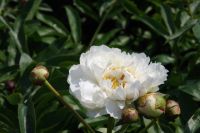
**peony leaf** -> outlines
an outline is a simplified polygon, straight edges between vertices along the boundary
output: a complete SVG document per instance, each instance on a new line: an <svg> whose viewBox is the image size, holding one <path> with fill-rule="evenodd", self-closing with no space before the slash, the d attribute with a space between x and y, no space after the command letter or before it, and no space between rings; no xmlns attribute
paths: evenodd
<svg viewBox="0 0 200 133"><path fill-rule="evenodd" d="M198 80L190 80L188 81L187 81L185 85L180 86L179 89L180 90L188 94L193 96L195 99L195 100L200 101L200 81Z"/></svg>
<svg viewBox="0 0 200 133"><path fill-rule="evenodd" d="M6 98L9 103L13 105L16 105L21 102L23 97L21 93L14 93L12 94L7 96Z"/></svg>
<svg viewBox="0 0 200 133"><path fill-rule="evenodd" d="M66 28L59 20L54 17L46 15L40 13L39 12L36 16L38 20L39 20L45 24L51 27L58 33L63 36L65 36L69 33L68 32Z"/></svg>
<svg viewBox="0 0 200 133"><path fill-rule="evenodd" d="M184 131L184 133L195 133L200 127L200 109L198 109L191 117L188 121L186 125L186 127Z"/></svg>
<svg viewBox="0 0 200 133"><path fill-rule="evenodd" d="M99 19L97 15L93 9L92 10L91 6L87 5L89 4L84 2L85 1L79 0L74 0L74 5L83 13L89 16L95 20L97 21Z"/></svg>
<svg viewBox="0 0 200 133"><path fill-rule="evenodd" d="M172 57L168 55L160 54L162 55L158 55L155 57L155 61L160 62L163 64L171 64L175 62L175 58Z"/></svg>
<svg viewBox="0 0 200 133"><path fill-rule="evenodd" d="M20 130L21 133L36 133L36 124L35 111L33 103L30 102L26 104L22 104L22 103L18 105L18 115Z"/></svg>
<svg viewBox="0 0 200 133"><path fill-rule="evenodd" d="M31 64L33 60L32 59L28 54L24 53L21 55L21 57L19 62L20 66L20 68L21 72L20 70L21 74L23 74L27 67Z"/></svg>
<svg viewBox="0 0 200 133"><path fill-rule="evenodd" d="M168 37L169 40L172 40L177 38L187 31L195 25L198 21L197 19L192 19L188 21L187 22L184 26L179 29L173 34Z"/></svg>
<svg viewBox="0 0 200 133"><path fill-rule="evenodd" d="M163 28L163 25L159 22L146 15L140 15L135 17L137 21L138 20L142 22L148 26L160 35L166 38L168 35L167 31L166 30L164 26Z"/></svg>
<svg viewBox="0 0 200 133"><path fill-rule="evenodd" d="M167 28L170 35L175 31L175 26L174 21L172 16L172 12L169 6L162 4L160 6L161 10L161 14L163 18L165 24Z"/></svg>
<svg viewBox="0 0 200 133"><path fill-rule="evenodd" d="M78 13L73 7L69 6L67 6L66 8L65 6L66 15L67 13L68 20L70 27L72 36L75 42L77 43L81 41L81 22L80 17Z"/></svg>
<svg viewBox="0 0 200 133"><path fill-rule="evenodd" d="M193 31L194 36L200 41L200 22L199 22L197 23L196 23L192 29Z"/></svg>
<svg viewBox="0 0 200 133"><path fill-rule="evenodd" d="M88 118L84 120L90 125L95 127L96 126L105 125L103 124L107 123L108 119L108 117L104 116L99 116L101 117L93 118ZM83 125L81 122L78 127L81 128L83 127Z"/></svg>

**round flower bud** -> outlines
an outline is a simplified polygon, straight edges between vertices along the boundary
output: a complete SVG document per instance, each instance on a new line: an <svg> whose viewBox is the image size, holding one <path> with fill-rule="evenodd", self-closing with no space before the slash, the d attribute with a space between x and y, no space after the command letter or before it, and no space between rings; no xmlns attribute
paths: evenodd
<svg viewBox="0 0 200 133"><path fill-rule="evenodd" d="M32 80L34 84L38 85L42 85L46 78L47 79L49 77L49 73L46 67L42 66L43 65L39 65L35 67L31 72L31 80Z"/></svg>
<svg viewBox="0 0 200 133"><path fill-rule="evenodd" d="M139 98L137 102L137 107L139 111L139 112L148 117L158 117L164 113L165 113L166 101L162 95L158 93L151 93L147 94Z"/></svg>
<svg viewBox="0 0 200 133"><path fill-rule="evenodd" d="M15 82L11 80L8 80L7 82L6 80L5 87L9 92L13 92L15 90L16 86Z"/></svg>
<svg viewBox="0 0 200 133"><path fill-rule="evenodd" d="M181 112L179 104L175 101L173 100L167 100L166 109L166 111L167 115L172 116L176 116L180 115Z"/></svg>
<svg viewBox="0 0 200 133"><path fill-rule="evenodd" d="M139 118L139 116L137 110L133 108L126 108L122 110L122 121L126 123L129 122L134 122L138 120Z"/></svg>

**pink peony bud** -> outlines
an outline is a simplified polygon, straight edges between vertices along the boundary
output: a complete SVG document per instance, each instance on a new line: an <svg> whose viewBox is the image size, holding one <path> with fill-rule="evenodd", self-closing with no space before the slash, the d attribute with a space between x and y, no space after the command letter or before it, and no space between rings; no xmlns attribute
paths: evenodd
<svg viewBox="0 0 200 133"><path fill-rule="evenodd" d="M180 106L179 105L176 101L172 100L168 100L167 99L166 110L167 115L172 116L177 116L181 114Z"/></svg>
<svg viewBox="0 0 200 133"><path fill-rule="evenodd" d="M122 121L126 123L130 122L134 122L138 120L139 120L139 116L137 110L134 108L125 108L124 110L123 108L122 115Z"/></svg>
<svg viewBox="0 0 200 133"><path fill-rule="evenodd" d="M32 80L34 84L38 85L42 85L45 80L49 77L49 73L46 67L42 66L43 65L39 65L35 67L31 72L31 80Z"/></svg>

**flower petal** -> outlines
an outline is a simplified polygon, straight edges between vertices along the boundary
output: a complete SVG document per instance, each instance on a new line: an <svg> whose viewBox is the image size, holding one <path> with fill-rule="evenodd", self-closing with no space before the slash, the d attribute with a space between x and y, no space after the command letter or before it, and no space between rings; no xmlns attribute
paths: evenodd
<svg viewBox="0 0 200 133"><path fill-rule="evenodd" d="M106 110L104 109L106 108L100 108L102 109L97 109L89 110L87 111L87 115L91 117L97 117L107 114Z"/></svg>
<svg viewBox="0 0 200 133"><path fill-rule="evenodd" d="M167 78L167 74L168 70L165 69L164 66L163 66L159 63L151 63L148 68L147 72L148 76L152 78L153 79L151 83L151 87L155 87L159 85L164 83L164 82Z"/></svg>
<svg viewBox="0 0 200 133"><path fill-rule="evenodd" d="M107 100L105 106L106 104L106 110L108 114L112 117L116 119L120 119L121 117L122 110L120 109L119 105L120 104L115 101L111 100ZM124 102L120 103L123 104L123 103Z"/></svg>

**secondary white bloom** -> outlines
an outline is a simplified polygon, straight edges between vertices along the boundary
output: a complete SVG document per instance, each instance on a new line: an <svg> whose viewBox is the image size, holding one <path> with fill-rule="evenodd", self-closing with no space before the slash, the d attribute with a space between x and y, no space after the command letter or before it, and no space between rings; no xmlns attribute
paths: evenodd
<svg viewBox="0 0 200 133"><path fill-rule="evenodd" d="M70 85L70 91L81 103L88 111L88 115L95 117L105 114L109 114L111 116L115 118L121 118L122 109L124 108L126 101L132 101L136 100L140 96L142 96L148 92L154 92L158 91L158 85L163 84L167 77L167 70L159 63L151 63L149 58L143 53L133 53L131 54L124 52L117 48L110 48L104 45L99 46L92 46L88 52L81 54L80 60L80 64L72 66L69 71L68 82Z"/></svg>

